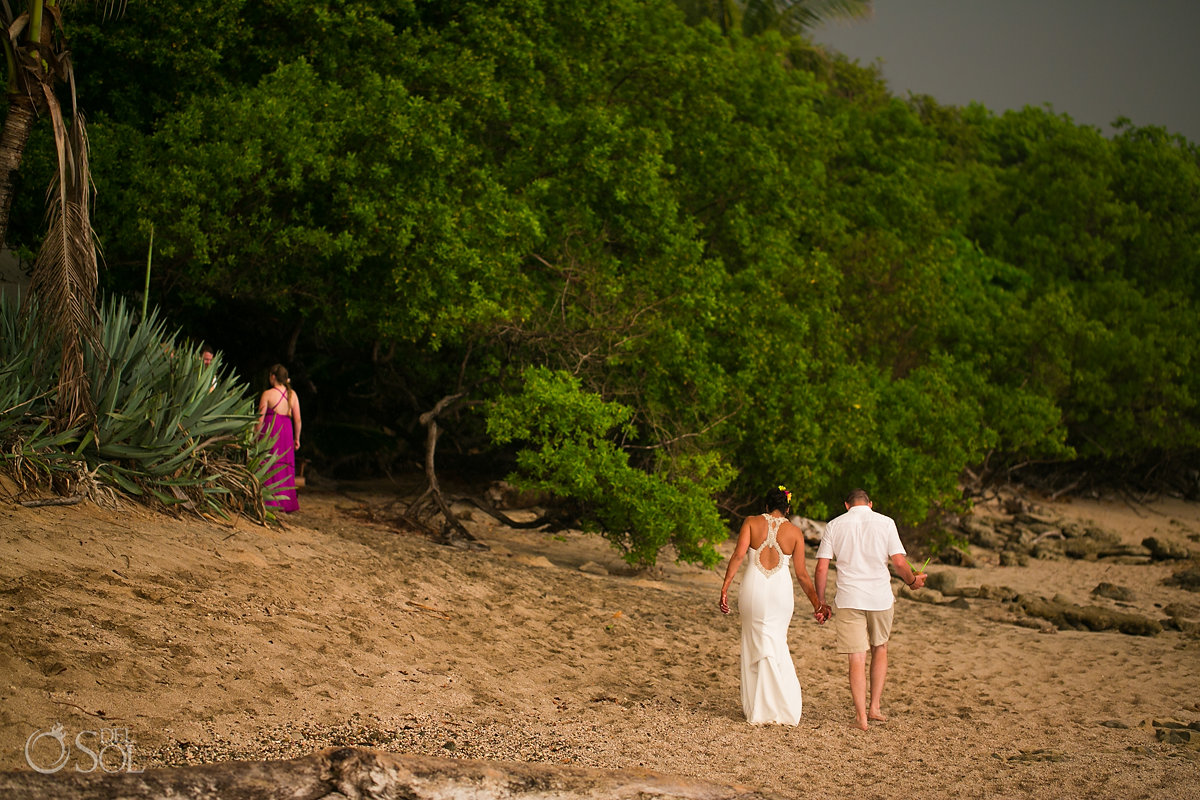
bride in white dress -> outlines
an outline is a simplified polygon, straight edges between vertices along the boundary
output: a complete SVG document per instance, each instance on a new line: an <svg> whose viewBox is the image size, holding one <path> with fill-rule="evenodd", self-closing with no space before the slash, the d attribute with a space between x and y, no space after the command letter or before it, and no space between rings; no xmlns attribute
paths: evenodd
<svg viewBox="0 0 1200 800"><path fill-rule="evenodd" d="M742 624L741 647L741 699L747 721L752 724L776 723L798 725L802 709L802 692L788 646L787 634L794 607L794 593L789 566L793 566L796 576L814 608L814 617L822 624L830 615L830 608L820 605L814 585L805 567L803 533L787 520L791 495L782 485L767 494L767 513L746 519L741 528L735 550L730 559L721 593L720 607L723 613L729 614L727 591L746 554L750 553L750 562L740 588L738 601Z"/></svg>

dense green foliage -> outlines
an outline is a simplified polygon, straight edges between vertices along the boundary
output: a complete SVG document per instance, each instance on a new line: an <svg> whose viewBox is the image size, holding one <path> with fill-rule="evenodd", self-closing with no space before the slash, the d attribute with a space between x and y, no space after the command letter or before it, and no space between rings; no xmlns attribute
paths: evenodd
<svg viewBox="0 0 1200 800"><path fill-rule="evenodd" d="M649 562L668 541L683 559L710 562L718 503L740 514L774 482L793 488L799 512L825 516L857 484L909 525L960 501L963 470L994 479L1029 464L1077 464L1181 478L1197 467L1200 327L1200 162L1195 145L1159 129L1126 126L1113 139L1040 108L1002 114L891 97L877 75L771 30L754 37L687 20L670 0L511 0L464 2L317 0L131 3L121 20L98 21L79 8L70 21L83 106L90 114L98 203L94 221L107 250L106 286L125 294L140 291L149 226L156 232L152 294L192 336L208 338L249 369L287 358L300 383L318 463L370 449L380 461L412 460L421 438L414 417L447 395L465 391L472 402L442 424L457 451L477 470L507 470L570 501L634 561Z"/></svg>
<svg viewBox="0 0 1200 800"><path fill-rule="evenodd" d="M138 325L121 301L108 302L101 311L99 345L85 349L84 365L98 407L94 426L53 434L49 423L56 376L37 355L41 352L32 315L20 313L16 302L0 297L0 406L0 468L20 485L53 483L64 491L102 498L106 492L119 491L165 507L186 507L199 512L247 514L260 520L266 516L262 481L274 460L270 448L254 434L254 406L235 377L216 362L204 368L198 353L167 332L154 313Z"/></svg>
<svg viewBox="0 0 1200 800"><path fill-rule="evenodd" d="M713 454L697 454L671 459L666 455L655 463L654 474L631 466L628 454L615 443L614 432L621 441L635 436L630 409L581 389L580 382L567 373L538 367L527 370L522 393L497 400L488 413L488 432L498 445L518 441L533 445L518 454L518 466L531 487L573 500L585 529L601 532L633 563L654 563L658 551L670 543L680 559L713 567L720 559L714 545L726 537L725 527L710 499L727 485L732 476Z"/></svg>

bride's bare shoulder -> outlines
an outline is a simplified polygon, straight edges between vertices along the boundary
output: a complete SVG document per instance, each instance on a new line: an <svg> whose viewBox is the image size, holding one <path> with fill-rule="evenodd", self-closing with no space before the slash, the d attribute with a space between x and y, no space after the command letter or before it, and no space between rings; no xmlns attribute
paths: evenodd
<svg viewBox="0 0 1200 800"><path fill-rule="evenodd" d="M790 541L793 539L803 541L803 532L798 526L788 521L781 525L777 537L780 541L786 540Z"/></svg>

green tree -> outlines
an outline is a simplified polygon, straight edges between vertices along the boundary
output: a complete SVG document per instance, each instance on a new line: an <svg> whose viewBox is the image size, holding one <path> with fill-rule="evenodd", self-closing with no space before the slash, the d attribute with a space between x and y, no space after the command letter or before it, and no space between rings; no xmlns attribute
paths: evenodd
<svg viewBox="0 0 1200 800"><path fill-rule="evenodd" d="M355 436L345 463L410 463L432 408L449 457L553 484L566 505L611 535L662 544L676 535L634 521L687 499L736 516L773 481L786 481L805 514L828 514L849 486L864 483L909 522L957 501L964 468L997 476L1030 461L1149 458L1165 448L1186 460L1194 426L1194 280L1173 267L1192 263L1194 151L1153 131L1125 132L1113 142L1044 110L1005 114L891 97L876 71L815 55L803 37L723 35L716 25L687 25L674 2L527 0L454 3L204 0L133 6L117 26L73 25L72 33L95 78L86 85L99 173L98 227L106 243L109 288L140 290L147 233L155 225L154 294L188 330L225 329L244 347L296 353L318 387L315 450ZM558 412L577 406L621 413L603 430ZM511 409L510 431L490 436L482 409ZM543 431L519 413L548 413L561 423ZM578 482L579 470L606 479L605 489ZM538 473L535 454L546 452L552 472ZM605 490L603 520L590 512Z"/></svg>

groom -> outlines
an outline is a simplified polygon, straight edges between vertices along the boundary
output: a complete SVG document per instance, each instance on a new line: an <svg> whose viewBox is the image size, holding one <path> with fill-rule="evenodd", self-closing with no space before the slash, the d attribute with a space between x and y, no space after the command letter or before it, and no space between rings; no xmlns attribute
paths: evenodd
<svg viewBox="0 0 1200 800"><path fill-rule="evenodd" d="M825 593L830 560L836 558L838 565L835 629L838 652L847 654L849 661L849 682L856 715L856 727L868 731L868 720L884 721L880 703L887 672L887 645L892 625L894 600L890 585L889 560L909 588L922 588L927 575L913 573L893 519L873 511L872 502L864 490L855 488L845 499L846 512L829 522L816 554L815 586L821 607L825 606ZM870 685L871 691L869 710L866 701L866 656L868 648L871 653Z"/></svg>

